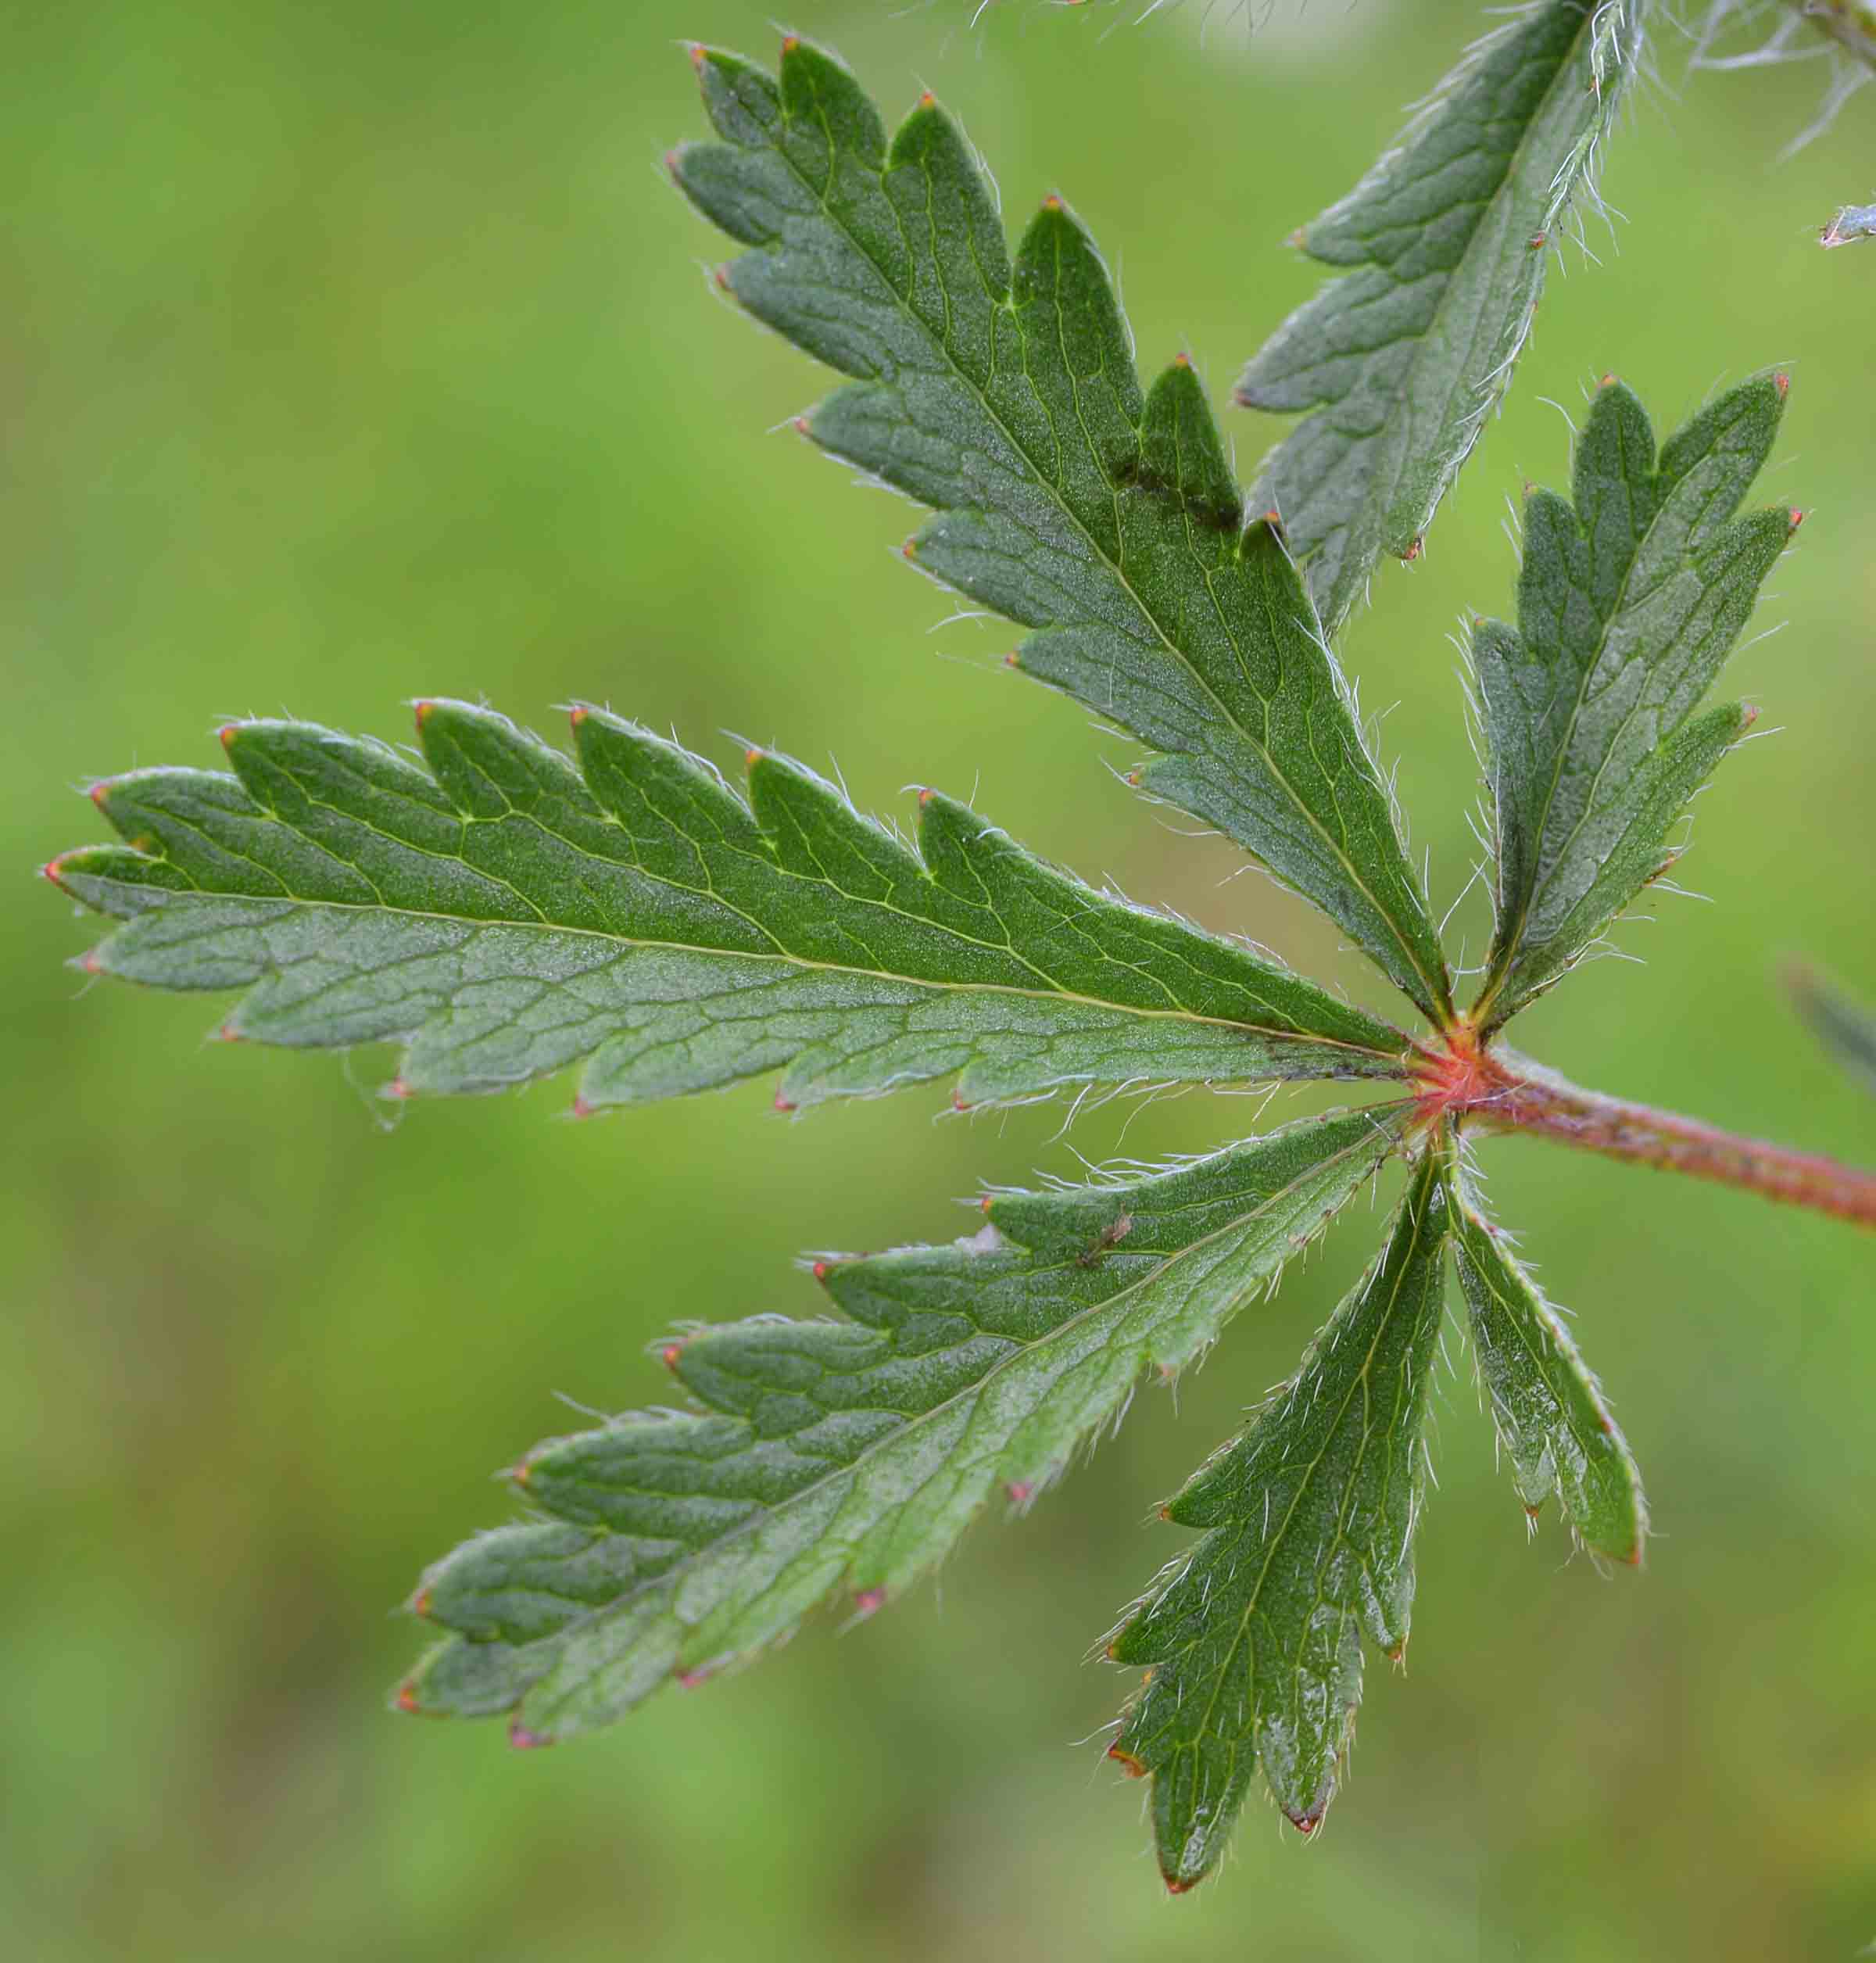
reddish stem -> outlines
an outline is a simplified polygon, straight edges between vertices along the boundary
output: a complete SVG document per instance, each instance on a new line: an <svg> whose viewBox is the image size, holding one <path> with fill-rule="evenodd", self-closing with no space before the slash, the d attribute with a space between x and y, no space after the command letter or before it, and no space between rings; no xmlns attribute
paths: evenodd
<svg viewBox="0 0 1876 1963"><path fill-rule="evenodd" d="M1698 1121L1577 1087L1502 1051L1480 1050L1465 1031L1454 1031L1445 1055L1430 1054L1420 1072L1420 1101L1429 1118L1442 1113L1494 1130L1527 1132L1622 1160L1643 1163L1738 1187L1867 1227L1876 1227L1876 1173L1766 1141L1728 1133Z"/></svg>

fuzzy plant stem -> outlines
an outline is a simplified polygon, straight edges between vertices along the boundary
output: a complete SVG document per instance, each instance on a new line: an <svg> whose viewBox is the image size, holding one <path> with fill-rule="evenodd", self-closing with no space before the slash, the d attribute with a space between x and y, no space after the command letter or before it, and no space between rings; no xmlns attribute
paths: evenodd
<svg viewBox="0 0 1876 1963"><path fill-rule="evenodd" d="M1648 1164L1739 1188L1868 1227L1876 1227L1876 1173L1720 1130L1688 1118L1579 1088L1546 1073L1495 1055L1487 1059L1497 1083L1478 1084L1476 1094L1454 1102L1457 1113L1489 1130L1533 1134L1620 1159Z"/></svg>

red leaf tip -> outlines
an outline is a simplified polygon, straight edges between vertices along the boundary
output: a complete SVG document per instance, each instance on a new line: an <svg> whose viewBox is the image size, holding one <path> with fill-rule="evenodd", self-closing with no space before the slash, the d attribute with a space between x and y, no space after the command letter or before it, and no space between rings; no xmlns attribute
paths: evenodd
<svg viewBox="0 0 1876 1963"><path fill-rule="evenodd" d="M1189 1892L1198 1886L1205 1877L1202 1875L1190 1877L1169 1875L1163 1877L1169 1893L1176 1896Z"/></svg>
<svg viewBox="0 0 1876 1963"><path fill-rule="evenodd" d="M100 779L91 784L88 788L87 794L95 806L101 811L104 809L111 786L109 779Z"/></svg>
<svg viewBox="0 0 1876 1963"><path fill-rule="evenodd" d="M508 1732L509 1743L513 1749L521 1750L546 1749L554 1742L551 1737L533 1732L524 1726L518 1718L510 1722Z"/></svg>
<svg viewBox="0 0 1876 1963"><path fill-rule="evenodd" d="M414 1596L410 1605L413 1613L420 1616L427 1616L429 1612L431 1598L429 1587L421 1587Z"/></svg>
<svg viewBox="0 0 1876 1963"><path fill-rule="evenodd" d="M796 1102L788 1098L783 1091L778 1089L773 1101L773 1108L777 1112L792 1113L798 1109Z"/></svg>
<svg viewBox="0 0 1876 1963"><path fill-rule="evenodd" d="M234 722L229 722L220 726L217 732L218 740L225 750L231 749L236 737L239 733L241 725Z"/></svg>
<svg viewBox="0 0 1876 1963"><path fill-rule="evenodd" d="M407 1682L399 1686L396 1700L396 1707L401 1711L409 1714L419 1714L421 1709L413 1685Z"/></svg>
<svg viewBox="0 0 1876 1963"><path fill-rule="evenodd" d="M1014 668L1020 666L1020 658L1019 651L1012 650L1006 654L1004 658L1004 664L1007 667Z"/></svg>
<svg viewBox="0 0 1876 1963"><path fill-rule="evenodd" d="M689 45L687 50L688 56L694 68L700 71L707 56L707 52L703 44L693 42Z"/></svg>
<svg viewBox="0 0 1876 1963"><path fill-rule="evenodd" d="M1788 395L1790 385L1790 376L1787 374L1780 371L1773 375L1774 385L1777 392L1781 400Z"/></svg>
<svg viewBox="0 0 1876 1963"><path fill-rule="evenodd" d="M1416 534L1410 541L1402 556L1402 562L1405 564L1415 563L1421 556L1423 550L1423 537Z"/></svg>
<svg viewBox="0 0 1876 1963"><path fill-rule="evenodd" d="M1042 209L1046 212L1059 213L1064 209L1063 200L1058 194L1050 193L1042 200Z"/></svg>
<svg viewBox="0 0 1876 1963"><path fill-rule="evenodd" d="M421 731L435 706L433 701L428 700L420 700L413 705L416 723Z"/></svg>
<svg viewBox="0 0 1876 1963"><path fill-rule="evenodd" d="M927 90L922 92L918 100L918 107L922 109L929 110L936 107L936 98L933 91Z"/></svg>
<svg viewBox="0 0 1876 1963"><path fill-rule="evenodd" d="M800 46L799 36L792 33L785 35L782 43L782 52L785 56L793 54Z"/></svg>
<svg viewBox="0 0 1876 1963"><path fill-rule="evenodd" d="M571 1114L575 1119L582 1120L593 1116L596 1108L581 1094L576 1094L571 1105Z"/></svg>
<svg viewBox="0 0 1876 1963"><path fill-rule="evenodd" d="M854 1598L856 1615L862 1618L872 1616L884 1605L886 1599L886 1592L883 1587L872 1587L857 1592Z"/></svg>
<svg viewBox="0 0 1876 1963"><path fill-rule="evenodd" d="M1019 1505L1026 1503L1033 1495L1035 1488L1032 1482L1026 1481L1015 1481L1008 1483L1006 1488L1007 1496L1011 1503ZM1109 1756L1119 1756L1115 1753L1111 1751Z"/></svg>
<svg viewBox="0 0 1876 1963"><path fill-rule="evenodd" d="M713 270L713 277L718 288L726 292L730 290L730 285L728 265L720 263Z"/></svg>
<svg viewBox="0 0 1876 1963"><path fill-rule="evenodd" d="M1613 372L1606 372L1599 378L1599 388L1606 388L1615 385L1620 378Z"/></svg>
<svg viewBox="0 0 1876 1963"><path fill-rule="evenodd" d="M1531 235L1528 242L1529 247L1533 249L1541 249L1546 242L1546 235L1543 231L1540 230Z"/></svg>
<svg viewBox="0 0 1876 1963"><path fill-rule="evenodd" d="M921 810L925 809L935 793L931 787L921 787L917 793L917 802Z"/></svg>
<svg viewBox="0 0 1876 1963"><path fill-rule="evenodd" d="M1804 521L1804 513L1798 507L1791 507L1787 514L1791 530L1795 532Z"/></svg>
<svg viewBox="0 0 1876 1963"><path fill-rule="evenodd" d="M825 1260L818 1259L812 1263L811 1272L816 1282L825 1283L830 1271L829 1264Z"/></svg>
<svg viewBox="0 0 1876 1963"><path fill-rule="evenodd" d="M1181 369L1189 369L1192 364L1189 353L1183 351L1176 353L1173 358L1173 367Z"/></svg>
<svg viewBox="0 0 1876 1963"><path fill-rule="evenodd" d="M672 1342L664 1345L660 1352L661 1359L667 1369L675 1371L677 1368L682 1355L682 1344L678 1342Z"/></svg>
<svg viewBox="0 0 1876 1963"><path fill-rule="evenodd" d="M1116 1743L1109 1746L1106 1756L1118 1764L1129 1779L1137 1779L1146 1776L1147 1769L1140 1760Z"/></svg>
<svg viewBox="0 0 1876 1963"><path fill-rule="evenodd" d="M381 1093L383 1097L396 1101L407 1101L414 1095L411 1086L399 1075L384 1086Z"/></svg>

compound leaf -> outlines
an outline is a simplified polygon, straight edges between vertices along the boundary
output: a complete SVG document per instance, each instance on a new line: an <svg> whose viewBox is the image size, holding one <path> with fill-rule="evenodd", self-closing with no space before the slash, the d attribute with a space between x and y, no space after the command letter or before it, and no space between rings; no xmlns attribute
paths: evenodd
<svg viewBox="0 0 1876 1963"><path fill-rule="evenodd" d="M1215 423L1190 367L1176 360L1143 397L1113 288L1090 238L1057 197L1044 201L1011 264L989 184L956 124L928 97L888 141L877 112L845 70L824 52L790 38L775 79L729 54L696 50L705 103L721 141L681 147L668 159L677 182L708 218L753 249L719 272L721 284L749 312L854 381L799 421L814 442L937 511L905 550L933 576L1036 632L1015 663L1133 733L1158 753L1135 781L1223 831L1326 912L1430 1015L1450 1005L1447 972L1420 885L1403 851L1389 797L1280 533L1261 520L1247 528Z"/></svg>
<svg viewBox="0 0 1876 1963"><path fill-rule="evenodd" d="M1501 1442L1511 1461L1520 1496L1533 1513L1553 1491L1570 1525L1586 1547L1617 1561L1639 1565L1647 1528L1647 1514L1638 1467L1601 1394L1554 1307L1505 1244L1501 1231L1486 1218L1474 1194L1462 1184L1452 1223L1455 1261L1469 1310L1473 1348Z"/></svg>
<svg viewBox="0 0 1876 1963"><path fill-rule="evenodd" d="M1118 1413L1145 1369L1171 1374L1197 1356L1398 1147L1412 1105L1402 1103L1295 1124L1174 1170L1126 1184L992 1198L980 1233L949 1245L817 1261L814 1271L850 1320L804 1323L764 1317L672 1339L664 1359L703 1411L625 1419L535 1448L514 1471L517 1488L550 1521L507 1528L467 1543L426 1576L414 1606L453 1635L423 1659L397 1697L410 1711L475 1715L518 1707L517 1742L542 1743L614 1720L675 1673L690 1682L782 1637L819 1600L844 1585L862 1613L896 1596L946 1551L997 1486L1022 1502L1062 1470L1076 1447Z"/></svg>
<svg viewBox="0 0 1876 1963"><path fill-rule="evenodd" d="M1445 1146L1434 1143L1416 1163L1380 1259L1318 1335L1293 1381L1239 1438L1204 1467L1164 1511L1172 1522L1210 1530L1194 1549L1169 1566L1110 1642L1114 1660L1150 1667L1125 1714L1110 1756L1154 1780L1151 1811L1161 1871L1176 1891L1196 1884L1217 1862L1257 1763L1286 1816L1310 1832L1330 1801L1361 1693L1362 1634L1396 1657L1406 1642L1413 1585L1412 1539L1424 1482L1423 1427L1430 1365L1441 1319L1449 1205Z"/></svg>
<svg viewBox="0 0 1876 1963"><path fill-rule="evenodd" d="M234 773L144 769L98 783L91 796L131 846L80 849L51 862L47 875L86 904L127 922L84 958L85 967L175 990L250 990L223 1027L225 1036L313 1048L390 1040L406 1045L397 1090L406 1093L491 1091L585 1061L579 1097L590 1108L700 1091L780 1068L784 1107L958 1074L960 1102L1012 1097L1094 1082L1401 1076L1405 1037L1248 950L1096 892L1038 862L960 804L923 793L916 851L857 813L836 788L785 758L751 751L747 804L696 757L601 710L572 712L578 764L491 711L441 700L420 705L417 734L427 769L388 747L294 722L244 722L221 732Z"/></svg>
<svg viewBox="0 0 1876 1963"><path fill-rule="evenodd" d="M1772 446L1788 388L1785 376L1767 373L1727 392L1695 416L1659 450L1643 406L1626 385L1606 377L1574 447L1573 501L1539 489L1527 500L1516 630L1498 621L1477 623L1473 636L1495 829L1496 923L1487 982L1474 1012L1488 1030L1497 1027L1571 966L1642 889L1675 862L1668 838L1692 797L1754 719L1743 704L1695 714L1749 617L1760 586L1799 526L1801 514L1780 508L1733 516Z"/></svg>
<svg viewBox="0 0 1876 1963"><path fill-rule="evenodd" d="M1403 135L1350 193L1298 235L1310 256L1352 270L1332 281L1287 319L1245 368L1236 399L1255 409L1312 412L1264 461L1254 498L1279 510L1325 626L1333 633L1362 594L1378 556L1416 557L1426 528L1505 387L1531 323L1559 225L1591 179L1597 146L1640 55L1643 0L1541 0L1483 39Z"/></svg>

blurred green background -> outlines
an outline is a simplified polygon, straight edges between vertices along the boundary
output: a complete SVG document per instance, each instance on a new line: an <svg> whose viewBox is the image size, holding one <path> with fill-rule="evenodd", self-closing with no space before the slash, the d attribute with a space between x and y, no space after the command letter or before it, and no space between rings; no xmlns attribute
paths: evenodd
<svg viewBox="0 0 1876 1963"><path fill-rule="evenodd" d="M136 4L9 9L0 152L12 209L2 238L6 438L0 826L14 882L1 1069L15 1100L0 1144L1 1925L9 1955L42 1958L960 1957L1602 1959L1848 1957L1876 1933L1876 1508L1871 1247L1849 1230L1533 1144L1488 1148L1495 1195L1620 1402L1661 1536L1648 1573L1600 1578L1551 1524L1527 1543L1464 1359L1443 1377L1409 1682L1373 1671L1354 1778L1319 1845L1252 1807L1225 1873L1170 1903L1151 1869L1138 1795L1086 1741L1112 1714L1123 1680L1081 1658L1169 1549L1151 1505L1238 1421L1366 1259L1366 1220L1348 1221L1202 1373L1162 1395L1022 1525L987 1522L933 1585L844 1636L829 1616L756 1671L654 1702L596 1741L532 1757L497 1730L399 1721L380 1701L420 1641L396 1610L421 1567L466 1532L508 1516L489 1481L571 1418L657 1397L643 1345L677 1318L814 1311L812 1285L790 1267L801 1247L943 1237L979 1181L1076 1168L1049 1110L934 1123L941 1091L825 1111L798 1124L771 1114L768 1087L569 1126L566 1087L401 1115L371 1095L388 1064L203 1044L215 1005L89 988L62 965L89 930L30 869L95 834L75 788L138 762L212 762L215 721L261 711L399 736L421 692L484 696L557 727L553 705L607 698L722 759L750 738L837 762L861 806L903 812L909 781L974 795L1036 848L1263 940L1379 1001L1330 932L1215 842L1190 843L1100 767L1126 743L1003 672L1007 630L943 623L948 600L897 562L907 507L847 480L786 432L825 384L718 301L699 269L721 249L664 181L659 157L701 127L679 37L772 48L763 1ZM1570 251L1505 414L1487 437L1413 568L1384 568L1345 653L1370 706L1437 887L1465 882L1474 776L1447 633L1461 608L1508 607L1504 510L1526 477L1559 481L1569 417L1605 368L1677 419L1720 380L1788 363L1796 378L1768 495L1810 512L1733 684L1766 705L1755 742L1702 804L1685 878L1716 904L1664 899L1624 944L1520 1024L1525 1046L1581 1080L1854 1157L1876 1155L1876 1114L1798 1029L1775 980L1795 951L1876 987L1871 476L1876 248L1822 253L1814 242L1835 202L1869 195L1876 100L1790 162L1817 68L1692 77L1670 28L1609 156L1599 265ZM1190 348L1221 399L1237 364L1318 277L1283 236L1350 183L1477 23L1430 0L1283 1L1256 34L1198 1L1136 30L1122 10L812 0L793 23L838 46L892 108L936 88L993 163L1012 215L1059 186L1122 274L1144 362ZM1090 1159L1205 1147L1242 1130L1251 1107L1192 1096L1077 1127ZM1246 474L1277 425L1232 412Z"/></svg>

